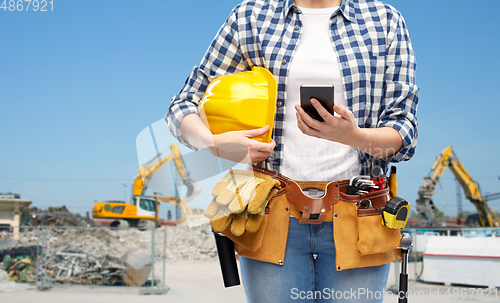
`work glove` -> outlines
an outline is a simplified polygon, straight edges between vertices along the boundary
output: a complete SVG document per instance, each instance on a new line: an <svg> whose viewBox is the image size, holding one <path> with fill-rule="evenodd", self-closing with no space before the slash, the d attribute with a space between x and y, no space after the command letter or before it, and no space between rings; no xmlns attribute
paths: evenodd
<svg viewBox="0 0 500 303"><path fill-rule="evenodd" d="M241 170L231 170L222 177L215 186L212 191L213 200L205 210L204 215L209 218L213 229L218 232L222 232L230 225L232 234L236 236L240 236L246 231L254 233L258 231L264 217L265 209L269 201L278 191L281 187L279 181L261 173Z"/></svg>

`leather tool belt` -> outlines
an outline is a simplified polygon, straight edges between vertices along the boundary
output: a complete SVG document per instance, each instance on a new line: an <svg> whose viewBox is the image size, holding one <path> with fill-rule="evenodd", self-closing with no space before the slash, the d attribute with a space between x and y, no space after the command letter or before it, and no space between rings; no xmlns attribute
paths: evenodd
<svg viewBox="0 0 500 303"><path fill-rule="evenodd" d="M348 202L352 202L359 206L359 201L363 199L369 199L374 207L384 208L387 202L388 188L384 188L362 196L356 195L346 195L349 180L331 181L333 182L323 181L295 181L278 174L254 166L254 171L260 172L280 181L282 189L275 195L285 194L288 201L302 214L299 223L304 224L320 224L324 221L327 214L331 212L332 206L340 200ZM361 210L361 216L379 212L375 209ZM311 192L315 193L317 197L311 196Z"/></svg>
<svg viewBox="0 0 500 303"><path fill-rule="evenodd" d="M362 195L347 195L347 189L350 181L318 182L306 182L290 180L283 176L254 166L253 171L265 174L280 181L281 188L268 203L262 224L258 231L254 233L245 232L242 236L235 236L228 227L222 233L235 242L235 248L240 256L281 265L284 264L290 217L290 214L304 223L317 224L330 221L333 226L333 237L335 241L335 259L337 271L355 268L374 266L388 263L401 258L401 252L398 248L401 238L400 230L387 228L382 223L382 215L374 207L384 208L388 198L389 189L386 188ZM362 199L369 199L372 203L373 208L364 209ZM312 195L310 188L318 190L317 195Z"/></svg>

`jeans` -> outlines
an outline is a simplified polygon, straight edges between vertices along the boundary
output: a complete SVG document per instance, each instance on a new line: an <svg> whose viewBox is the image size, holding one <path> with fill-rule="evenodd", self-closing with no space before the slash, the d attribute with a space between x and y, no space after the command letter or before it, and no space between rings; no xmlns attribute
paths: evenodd
<svg viewBox="0 0 500 303"><path fill-rule="evenodd" d="M335 248L333 236L333 223L324 221L321 225L299 224L297 219L291 217L284 264L278 265L247 258L240 257L241 272L246 298L249 303L316 302L383 302L383 298L390 268L390 264L385 264L380 266L351 269L340 271L335 271Z"/></svg>

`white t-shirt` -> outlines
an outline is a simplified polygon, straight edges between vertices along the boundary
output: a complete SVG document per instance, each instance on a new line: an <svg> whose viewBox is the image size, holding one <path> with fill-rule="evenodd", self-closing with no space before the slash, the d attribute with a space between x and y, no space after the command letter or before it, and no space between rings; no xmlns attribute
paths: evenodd
<svg viewBox="0 0 500 303"><path fill-rule="evenodd" d="M300 103L300 85L334 85L334 102L346 107L346 103L340 67L335 49L332 41L330 27L330 17L339 7L318 9L300 8L302 13L301 18L302 30L299 42L292 59L288 75L284 138L284 158L283 175L295 180L310 181L331 181L347 179L359 173L359 162L356 150L348 146L339 143L313 137L303 134L297 125L295 105Z"/></svg>

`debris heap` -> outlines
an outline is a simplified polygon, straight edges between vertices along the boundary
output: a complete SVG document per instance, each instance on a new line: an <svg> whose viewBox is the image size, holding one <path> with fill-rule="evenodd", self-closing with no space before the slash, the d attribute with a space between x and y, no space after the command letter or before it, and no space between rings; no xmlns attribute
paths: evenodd
<svg viewBox="0 0 500 303"><path fill-rule="evenodd" d="M16 246L26 246L41 245L45 247L57 248L69 245L76 248L82 248L97 256L109 255L115 258L119 258L129 251L138 251L150 255L154 246L155 258L165 257L168 261L187 260L206 260L216 258L217 254L214 237L208 225L190 228L183 223L176 226L167 226L154 230L154 245L152 239L153 234L151 230L142 231L135 229L116 230L98 227L94 228L82 228L60 227L48 228L42 233L36 229L26 230L20 233L20 241Z"/></svg>
<svg viewBox="0 0 500 303"><path fill-rule="evenodd" d="M83 226L87 227L94 226L99 226L91 218L84 217L79 214L71 213L64 205L61 207L50 207L46 210L39 209L36 207L31 207L28 212L29 212L29 225L34 226Z"/></svg>
<svg viewBox="0 0 500 303"><path fill-rule="evenodd" d="M138 286L145 282L154 262L186 260L211 260L218 257L213 234L207 224L191 228L185 223L154 229L139 230L134 228L116 229L101 227L91 219L71 212L65 206L61 207L50 207L44 210L33 207L29 209L29 225L21 228L19 241L12 247L5 248L0 247L0 268L7 272L10 280L32 282L36 279L42 279L50 283L92 285L129 285ZM0 241L10 241L13 230L6 229L0 231ZM132 271L136 277L130 276Z"/></svg>
<svg viewBox="0 0 500 303"><path fill-rule="evenodd" d="M10 248L9 252L25 247L42 247L44 254L40 257L43 270L38 270L38 274L43 274L45 281L62 284L115 285L137 285L137 279L127 279L127 275L131 268L124 258L132 252L143 255L148 259L145 266L151 266L154 257L155 262L160 262L164 259L171 262L179 260L211 260L217 257L217 253L213 234L207 224L189 229L188 224L183 223L176 226L166 226L159 229L142 231L137 229L113 229L98 227L46 227L42 229L34 228L24 229L20 234L20 239L15 248Z"/></svg>

